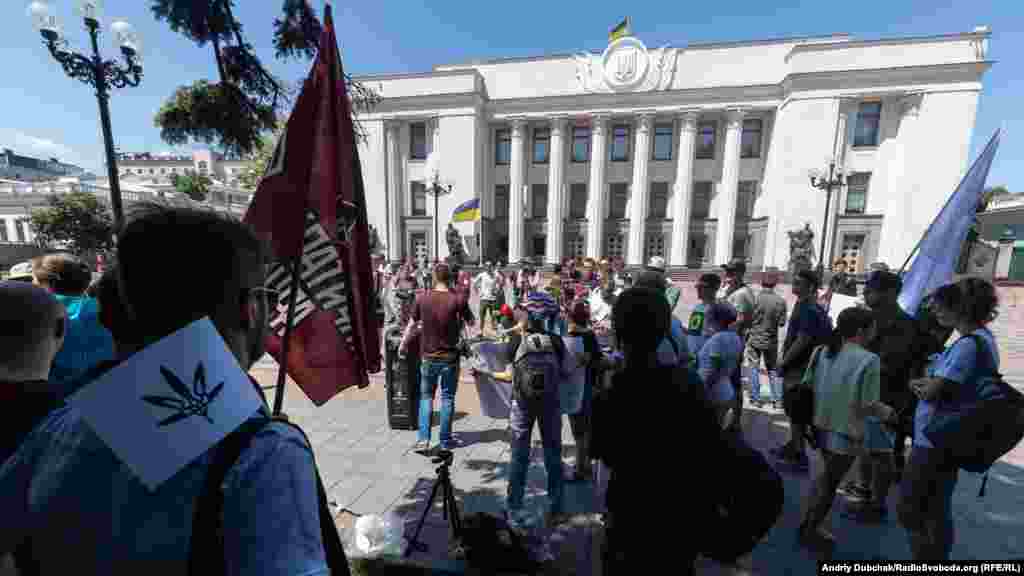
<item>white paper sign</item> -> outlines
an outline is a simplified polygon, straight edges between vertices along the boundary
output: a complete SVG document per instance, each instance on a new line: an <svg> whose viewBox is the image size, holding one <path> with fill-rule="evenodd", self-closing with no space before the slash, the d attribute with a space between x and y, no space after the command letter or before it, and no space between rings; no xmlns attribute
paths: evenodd
<svg viewBox="0 0 1024 576"><path fill-rule="evenodd" d="M103 441L139 478L152 491L241 425L263 405L263 401L209 319L203 318L140 351L84 388L69 400Z"/></svg>
<svg viewBox="0 0 1024 576"><path fill-rule="evenodd" d="M860 302L861 298L834 293L831 297L829 308L829 315L832 321L833 327L837 326L839 314L845 309L858 306Z"/></svg>

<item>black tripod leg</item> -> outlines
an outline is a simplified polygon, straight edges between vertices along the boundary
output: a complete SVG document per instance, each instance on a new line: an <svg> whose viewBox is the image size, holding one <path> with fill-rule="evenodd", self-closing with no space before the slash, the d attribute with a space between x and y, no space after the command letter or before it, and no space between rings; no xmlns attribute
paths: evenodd
<svg viewBox="0 0 1024 576"><path fill-rule="evenodd" d="M434 482L430 496L418 522L412 538L409 543L403 556L404 557L408 557L414 547L418 549L423 549L422 545L418 545L417 540L422 529L426 518L430 511L434 502L440 483L440 479L439 479L434 481Z"/></svg>

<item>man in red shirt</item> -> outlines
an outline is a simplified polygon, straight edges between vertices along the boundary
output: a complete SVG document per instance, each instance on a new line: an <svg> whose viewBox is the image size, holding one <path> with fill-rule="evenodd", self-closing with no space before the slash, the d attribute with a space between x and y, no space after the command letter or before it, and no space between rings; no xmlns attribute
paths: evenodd
<svg viewBox="0 0 1024 576"><path fill-rule="evenodd" d="M459 353L458 349L463 323L471 317L468 306L468 298L465 294L449 291L451 271L447 263L437 263L433 271L433 288L418 296L412 310L412 317L400 350L403 354L408 341L418 326L421 355L421 366L419 424L418 440L414 449L421 452L429 449L431 433L430 427L434 394L439 381L441 389L440 449L447 450L452 448L451 427L459 370Z"/></svg>

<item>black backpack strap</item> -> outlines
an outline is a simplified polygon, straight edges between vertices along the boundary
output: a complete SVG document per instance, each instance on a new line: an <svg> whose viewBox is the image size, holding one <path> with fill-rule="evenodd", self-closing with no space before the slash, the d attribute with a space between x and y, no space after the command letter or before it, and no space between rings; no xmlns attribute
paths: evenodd
<svg viewBox="0 0 1024 576"><path fill-rule="evenodd" d="M282 418L260 418L247 421L213 448L216 452L208 469L202 492L196 502L194 513L188 563L188 575L225 574L224 548L222 518L224 500L221 485L227 472L235 463L257 432L272 421L288 424L300 432L312 448L308 438L300 427ZM327 565L333 575L350 576L348 564L327 500L319 472L316 476L322 538ZM215 566L220 568L210 570Z"/></svg>

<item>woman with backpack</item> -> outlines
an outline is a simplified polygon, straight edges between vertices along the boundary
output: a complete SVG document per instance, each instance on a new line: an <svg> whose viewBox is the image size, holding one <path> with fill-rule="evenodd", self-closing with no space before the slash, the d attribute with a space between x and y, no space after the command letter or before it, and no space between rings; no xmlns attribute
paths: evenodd
<svg viewBox="0 0 1024 576"><path fill-rule="evenodd" d="M908 534L914 561L948 560L954 539L951 502L958 475L959 463L952 458L948 446L935 446L925 432L937 409L945 404L954 404L968 393L979 377L997 373L999 366L999 352L994 336L987 326L996 316L998 301L993 284L978 278L967 278L956 283L942 286L933 294L931 311L937 323L946 328L955 328L960 337L932 361L928 368L927 377L910 381L910 387L919 400L914 417L914 431L911 453L902 478L899 517Z"/></svg>
<svg viewBox="0 0 1024 576"><path fill-rule="evenodd" d="M857 457L864 451L880 451L885 437L877 420L872 421L869 417L888 421L894 410L880 403L880 357L864 348L874 332L874 320L870 310L855 307L846 309L840 314L830 342L814 350L800 386L813 390L813 421L816 431L817 446L825 464L814 480L798 535L801 544L813 548L830 549L834 542L832 535L819 527L829 515L838 487ZM886 447L891 451L891 443Z"/></svg>

